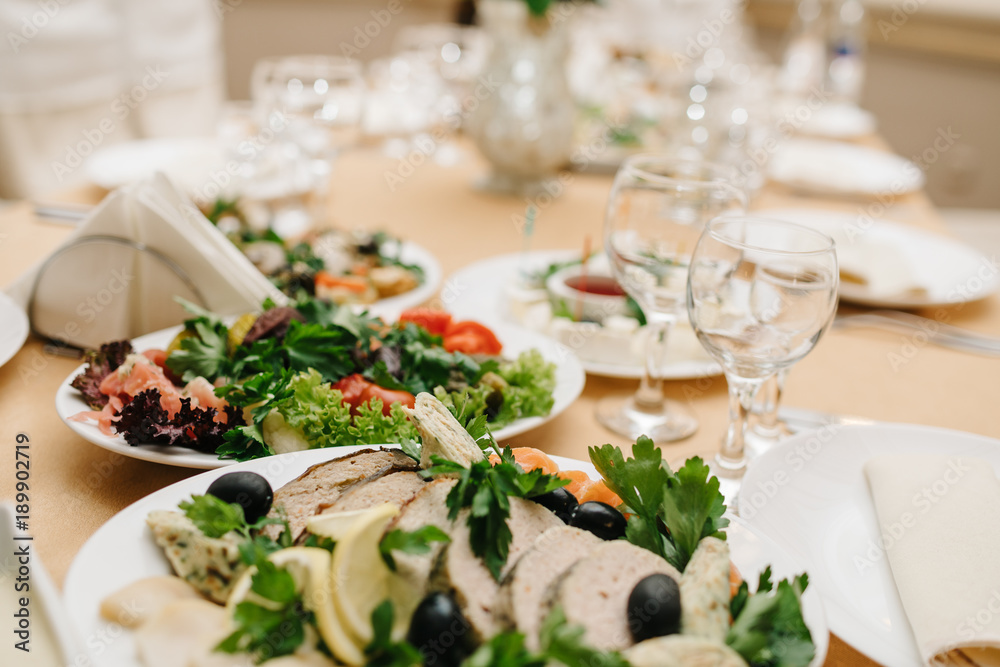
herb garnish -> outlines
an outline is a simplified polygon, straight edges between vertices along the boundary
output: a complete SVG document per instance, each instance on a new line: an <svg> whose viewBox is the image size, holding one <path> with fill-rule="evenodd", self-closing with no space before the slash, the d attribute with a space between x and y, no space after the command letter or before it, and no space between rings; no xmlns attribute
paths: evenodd
<svg viewBox="0 0 1000 667"><path fill-rule="evenodd" d="M649 438L641 436L632 448L633 458L625 459L620 449L611 445L589 448L590 458L610 490L622 499L629 516L626 539L661 556L682 572L701 539L710 536L725 540L722 530L730 522L722 516L726 509L717 478L711 477L709 467L698 457L691 458L675 473L670 470L659 450ZM658 527L658 519L668 527L669 534L663 534Z"/></svg>
<svg viewBox="0 0 1000 667"><path fill-rule="evenodd" d="M373 610L371 618L373 633L373 639L365 649L367 667L416 667L423 664L423 658L419 650L411 644L405 641L396 642L392 640L391 634L394 623L394 610L392 604L389 600L385 600Z"/></svg>
<svg viewBox="0 0 1000 667"><path fill-rule="evenodd" d="M414 531L407 531L400 529L394 529L388 532L381 540L379 546L380 553L384 561L391 571L396 571L396 564L391 552L398 551L409 554L423 554L430 553L432 542L450 542L450 536L435 525L426 525Z"/></svg>
<svg viewBox="0 0 1000 667"><path fill-rule="evenodd" d="M771 570L769 566L760 576L756 594L749 594L747 582L743 582L730 604L733 621L726 638L726 643L743 657L752 667L804 667L810 663L815 654L815 646L812 641L810 632L803 619L801 605L801 596L808 586L808 576L803 574L791 579L778 582L776 588L771 581Z"/></svg>
<svg viewBox="0 0 1000 667"><path fill-rule="evenodd" d="M263 517L253 524L247 524L243 509L239 504L226 502L212 495L192 495L192 500L179 502L179 508L198 529L209 538L220 538L230 532L237 532L241 539L239 550L242 561L248 565L259 565L272 553L291 546L291 532L288 528L285 521L269 517ZM258 532L266 525L285 525L286 529L281 532L277 541Z"/></svg>

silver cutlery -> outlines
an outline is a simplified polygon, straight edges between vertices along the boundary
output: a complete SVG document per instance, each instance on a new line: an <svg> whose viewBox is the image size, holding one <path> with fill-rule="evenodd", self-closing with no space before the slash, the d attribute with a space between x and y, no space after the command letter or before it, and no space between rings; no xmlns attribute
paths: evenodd
<svg viewBox="0 0 1000 667"><path fill-rule="evenodd" d="M890 310L880 310L864 313L845 315L838 315L834 320L833 327L837 329L860 327L881 328L904 332L923 332L929 342L956 350L989 356L1000 356L1000 338L970 331L941 322L909 313Z"/></svg>

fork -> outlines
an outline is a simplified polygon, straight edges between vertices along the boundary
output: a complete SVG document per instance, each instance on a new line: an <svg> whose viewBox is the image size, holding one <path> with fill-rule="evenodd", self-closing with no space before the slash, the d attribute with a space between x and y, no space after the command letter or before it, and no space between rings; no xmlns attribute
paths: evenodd
<svg viewBox="0 0 1000 667"><path fill-rule="evenodd" d="M865 313L835 316L833 328L866 327L882 328L907 332L925 332L928 341L952 349L989 356L1000 356L1000 338L977 333L934 320L904 312L891 310L881 310Z"/></svg>

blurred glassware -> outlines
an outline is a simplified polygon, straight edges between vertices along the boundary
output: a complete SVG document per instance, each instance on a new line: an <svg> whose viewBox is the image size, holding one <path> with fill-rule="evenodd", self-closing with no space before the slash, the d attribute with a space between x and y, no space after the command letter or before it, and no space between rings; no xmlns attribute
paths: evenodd
<svg viewBox="0 0 1000 667"><path fill-rule="evenodd" d="M855 103L859 102L865 78L865 56L867 49L867 34L868 24L865 7L861 0L833 0L830 10L830 17L827 39L827 52L828 66L826 74L826 81L838 100Z"/></svg>
<svg viewBox="0 0 1000 667"><path fill-rule="evenodd" d="M492 167L492 174L480 185L487 190L529 196L545 191L560 168L568 165L573 147L575 106L569 91L566 73L568 49L567 18L549 15L539 17L529 15L527 3L504 0L484 0L478 9L492 41L492 47L483 76L484 82L476 88L474 108L466 120L466 131Z"/></svg>
<svg viewBox="0 0 1000 667"><path fill-rule="evenodd" d="M823 84L827 69L826 26L822 0L798 0L795 13L787 35L787 41L783 55L779 81L781 89L785 92L797 96L803 96Z"/></svg>
<svg viewBox="0 0 1000 667"><path fill-rule="evenodd" d="M788 222L744 216L724 216L708 223L692 255L687 287L687 307L692 326L702 345L724 368L730 395L730 422L721 451L709 465L720 482L730 508L738 493L747 462L745 443L749 415L758 390L770 376L793 365L811 351L830 324L836 307L839 275L834 239L813 229Z"/></svg>
<svg viewBox="0 0 1000 667"><path fill-rule="evenodd" d="M369 90L364 119L364 132L366 136L384 138L387 153L395 157L402 157L415 147L425 153L433 152L436 148L434 140L427 134L431 128L443 124L445 85L437 70L430 64L408 52L372 61L368 67Z"/></svg>
<svg viewBox="0 0 1000 667"><path fill-rule="evenodd" d="M310 195L313 223L328 220L327 196L334 162L341 152L357 145L360 141L366 88L361 62L348 58L320 55L303 55L263 59L255 64L251 82L251 91L260 127L267 127L277 131L283 159L299 159L287 144L297 147L307 163L312 182Z"/></svg>
<svg viewBox="0 0 1000 667"><path fill-rule="evenodd" d="M691 435L699 424L679 402L665 399L662 389L662 371L665 348L671 328L678 318L686 316L685 301L688 268L692 253L706 222L726 212L741 212L747 205L746 194L734 185L735 171L725 166L658 155L642 154L627 158L615 178L607 209L605 224L605 247L614 275L621 286L639 305L651 330L647 341L646 371L636 394L627 398L609 397L600 401L597 408L597 420L610 430L633 439L644 434L659 442L675 441Z"/></svg>
<svg viewBox="0 0 1000 667"><path fill-rule="evenodd" d="M452 93L461 95L483 70L489 48L489 40L479 28L449 23L433 23L402 26L396 36L393 46L393 52L400 54L412 54L435 68L443 80L448 83Z"/></svg>

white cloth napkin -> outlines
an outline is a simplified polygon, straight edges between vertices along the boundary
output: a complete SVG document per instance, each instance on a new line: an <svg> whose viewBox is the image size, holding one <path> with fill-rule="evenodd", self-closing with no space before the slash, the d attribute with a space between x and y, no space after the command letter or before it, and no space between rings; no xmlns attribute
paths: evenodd
<svg viewBox="0 0 1000 667"><path fill-rule="evenodd" d="M172 270L154 255L109 243L73 245L86 237L109 236L139 243L172 261L188 278L203 298L203 306L221 315L234 315L258 309L267 297L282 305L288 300L253 265L191 202L184 198L162 174L114 191L49 258L24 274L7 290L12 298L26 308L37 331L81 347L95 347L104 342L133 337L180 323L186 315L175 301L176 295L197 302L197 297ZM41 273L33 309L29 302Z"/></svg>
<svg viewBox="0 0 1000 667"><path fill-rule="evenodd" d="M873 458L864 465L895 584L924 661L929 664L1000 665L1000 484L990 464L982 460L934 455L890 455ZM960 650L965 657L955 656Z"/></svg>

